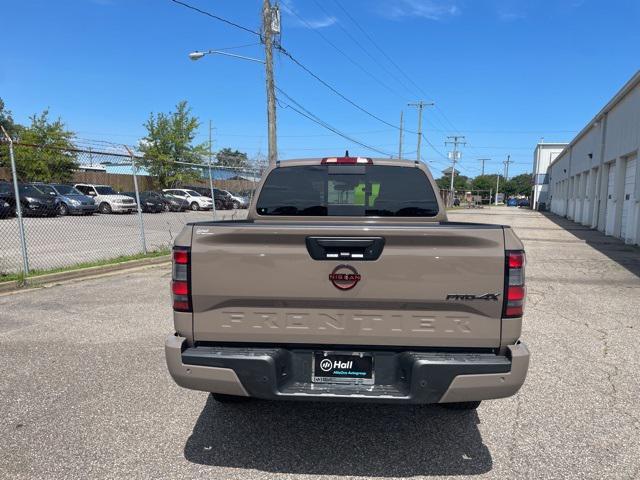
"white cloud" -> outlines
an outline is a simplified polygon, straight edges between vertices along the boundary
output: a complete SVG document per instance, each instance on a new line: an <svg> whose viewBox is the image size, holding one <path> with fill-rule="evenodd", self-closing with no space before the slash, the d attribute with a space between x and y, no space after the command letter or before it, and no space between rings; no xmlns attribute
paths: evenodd
<svg viewBox="0 0 640 480"><path fill-rule="evenodd" d="M337 23L337 19L335 17L331 16L332 17L326 17L321 19L313 20L306 20L306 21L310 27L314 29L319 28L325 28Z"/></svg>
<svg viewBox="0 0 640 480"><path fill-rule="evenodd" d="M382 4L379 10L385 16L396 19L407 17L417 17L437 21L461 14L460 8L451 0L396 0L392 5L387 2Z"/></svg>
<svg viewBox="0 0 640 480"><path fill-rule="evenodd" d="M281 7L283 12L289 15L292 21L289 25L314 29L319 29L329 27L337 23L338 19L332 16L325 16L311 19L309 18L303 18L296 8L292 0L282 0Z"/></svg>

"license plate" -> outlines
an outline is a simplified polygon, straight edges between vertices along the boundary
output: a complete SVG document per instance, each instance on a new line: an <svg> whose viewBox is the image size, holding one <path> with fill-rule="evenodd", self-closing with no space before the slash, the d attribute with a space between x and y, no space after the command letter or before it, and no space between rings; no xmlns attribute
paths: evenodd
<svg viewBox="0 0 640 480"><path fill-rule="evenodd" d="M313 352L313 358L312 381L316 383L336 383L359 384L374 384L374 363L373 356L369 354L357 352Z"/></svg>

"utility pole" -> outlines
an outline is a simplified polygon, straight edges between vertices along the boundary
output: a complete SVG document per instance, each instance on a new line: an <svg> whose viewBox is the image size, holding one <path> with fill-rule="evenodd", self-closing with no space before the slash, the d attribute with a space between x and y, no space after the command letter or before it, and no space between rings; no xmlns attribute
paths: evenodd
<svg viewBox="0 0 640 480"><path fill-rule="evenodd" d="M478 159L478 161L482 162L482 166L481 175L484 176L485 168L484 169L486 160L487 161L489 161L492 159L484 158L482 159Z"/></svg>
<svg viewBox="0 0 640 480"><path fill-rule="evenodd" d="M453 205L454 189L455 166L457 161L459 157L458 146L461 145L466 145L465 137L456 135L454 136L448 136L449 141L445 141L445 145L452 144L453 146L453 152L451 152L452 165L450 187L450 200L451 206Z"/></svg>
<svg viewBox="0 0 640 480"><path fill-rule="evenodd" d="M402 156L403 138L403 111L401 111L400 116L400 122L399 143L399 151L398 156L399 160L402 160Z"/></svg>
<svg viewBox="0 0 640 480"><path fill-rule="evenodd" d="M498 204L498 199L499 187L500 173L499 173L496 175L497 179L496 190L495 203L496 207Z"/></svg>
<svg viewBox="0 0 640 480"><path fill-rule="evenodd" d="M211 120L209 120L209 143L208 148L209 146L208 166L209 178L210 190L212 202L212 212L214 221L215 221L216 211L215 200L215 196L212 177L212 131L213 129Z"/></svg>
<svg viewBox="0 0 640 480"><path fill-rule="evenodd" d="M408 103L408 106L413 106L418 108L418 119L417 142L417 161L420 161L421 157L421 151L422 129L422 124L423 108L426 106L432 106L436 104L432 102L425 102L422 100L412 103Z"/></svg>
<svg viewBox="0 0 640 480"><path fill-rule="evenodd" d="M268 160L270 166L275 166L278 157L277 152L276 113L276 105L274 81L273 68L273 34L279 34L280 30L280 21L279 10L275 7L271 6L270 0L263 0L262 19L262 38L265 48L265 61L267 102L268 132Z"/></svg>
<svg viewBox="0 0 640 480"><path fill-rule="evenodd" d="M510 159L510 153L507 157L507 161L506 159L503 163L505 166L505 181L508 181L509 179L509 164L512 163L513 163Z"/></svg>

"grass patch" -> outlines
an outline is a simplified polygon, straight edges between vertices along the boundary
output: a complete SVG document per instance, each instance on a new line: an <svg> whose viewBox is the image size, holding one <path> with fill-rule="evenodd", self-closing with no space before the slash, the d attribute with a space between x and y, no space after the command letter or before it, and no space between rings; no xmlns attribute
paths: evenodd
<svg viewBox="0 0 640 480"><path fill-rule="evenodd" d="M117 264L134 260L167 256L170 254L171 250L167 248L151 252L128 255L124 255L113 258L88 262L82 262L70 266L43 270L37 269L31 270L27 277L21 272L16 273L0 274L0 283L5 282L15 282L22 283L31 278L49 274L71 271L94 267Z"/></svg>

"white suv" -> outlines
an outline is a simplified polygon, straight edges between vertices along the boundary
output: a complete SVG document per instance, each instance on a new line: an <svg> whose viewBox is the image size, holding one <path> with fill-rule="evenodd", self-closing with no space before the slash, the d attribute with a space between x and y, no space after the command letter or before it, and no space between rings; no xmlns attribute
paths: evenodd
<svg viewBox="0 0 640 480"><path fill-rule="evenodd" d="M128 196L119 194L110 186L106 185L76 184L73 186L84 194L93 198L98 206L98 211L103 214L116 213L130 213L137 210L137 205L134 199Z"/></svg>
<svg viewBox="0 0 640 480"><path fill-rule="evenodd" d="M212 199L201 195L196 191L188 189L163 189L163 192L171 195L185 201L189 206L190 209L194 211L203 210L211 210L213 207Z"/></svg>

